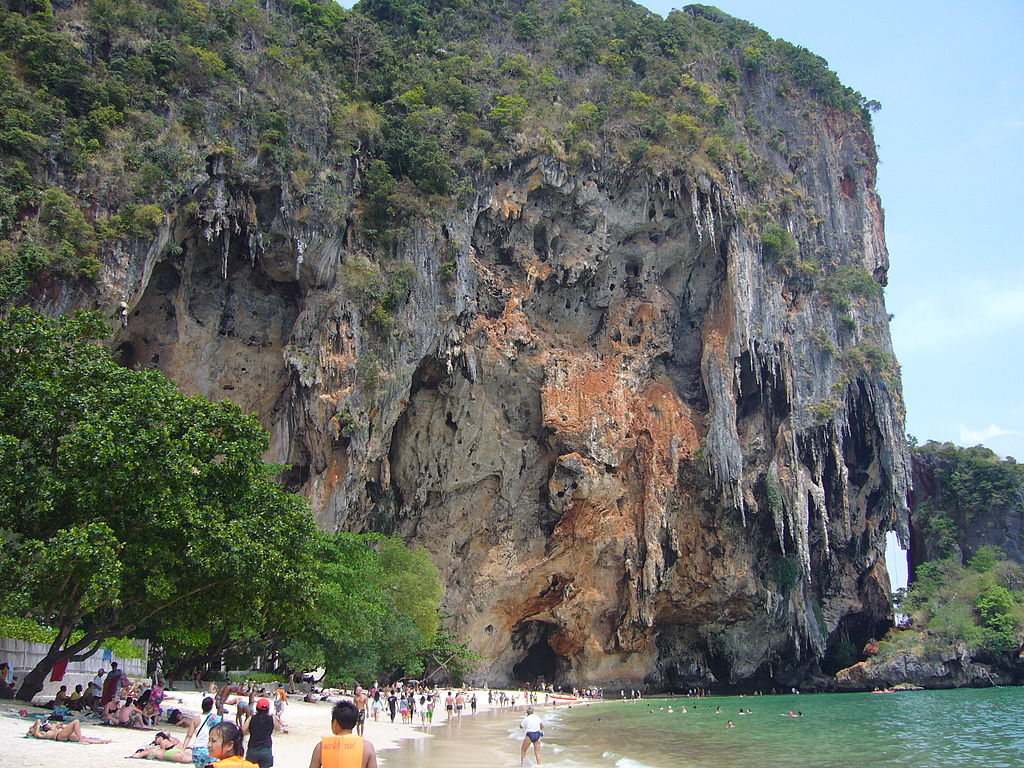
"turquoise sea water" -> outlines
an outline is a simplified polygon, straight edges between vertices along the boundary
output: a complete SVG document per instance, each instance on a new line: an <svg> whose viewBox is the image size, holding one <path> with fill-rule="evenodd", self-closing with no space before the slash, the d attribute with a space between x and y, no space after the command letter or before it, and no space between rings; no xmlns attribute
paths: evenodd
<svg viewBox="0 0 1024 768"><path fill-rule="evenodd" d="M916 768L1001 768L1024 765L1024 687L868 694L829 694L750 697L715 697L698 701L655 699L629 703L613 702L543 712L546 733L542 750L543 764L552 768L871 768L901 766ZM452 729L439 729L435 737L386 754L388 768L418 765L516 766L521 732L515 732L524 713L487 713ZM789 709L803 711L802 719L784 716ZM752 709L751 715L738 715L740 707ZM725 727L731 718L736 728ZM670 703L676 713L666 713Z"/></svg>

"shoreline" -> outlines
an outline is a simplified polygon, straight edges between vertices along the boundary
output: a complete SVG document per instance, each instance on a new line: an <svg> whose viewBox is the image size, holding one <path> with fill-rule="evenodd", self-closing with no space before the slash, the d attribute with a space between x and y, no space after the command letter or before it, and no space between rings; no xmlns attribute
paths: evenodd
<svg viewBox="0 0 1024 768"><path fill-rule="evenodd" d="M514 709L487 704L487 690L467 689L468 694L477 693L478 712L449 721L442 702L447 688L441 690L442 701L430 725L391 723L386 714L377 721L367 720L364 737L374 744L381 765L401 766L406 754L419 755L408 765L447 767L458 765L480 766L480 752L491 752L496 760L508 759L518 766L518 743L507 738L509 728L515 728L525 714L526 705L520 701ZM184 738L185 729L162 722L151 731L98 725L93 719L81 719L83 735L111 740L111 744L91 744L61 743L24 737L33 720L17 716L22 708L32 714L41 714L48 711L19 701L3 700L0 704L0 766L17 766L21 768L109 768L112 760L120 761L151 741L156 732L162 730L178 738ZM283 720L289 729L288 733L275 732L273 739L274 768L306 768L318 739L330 734L330 711L334 702L307 703L295 695L286 706ZM199 713L205 692L190 690L172 690L164 704L164 712L175 707L189 714ZM424 749L416 750L413 745L430 739L451 745L441 751L464 755L470 762L442 762L432 757L424 763ZM537 704L540 713L562 710L563 705ZM227 707L225 719L234 723L234 707ZM162 761L144 761L143 765L173 765Z"/></svg>

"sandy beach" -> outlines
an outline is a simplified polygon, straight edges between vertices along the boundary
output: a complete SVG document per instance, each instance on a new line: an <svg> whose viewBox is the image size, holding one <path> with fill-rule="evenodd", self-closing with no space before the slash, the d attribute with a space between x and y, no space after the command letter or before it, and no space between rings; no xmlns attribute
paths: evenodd
<svg viewBox="0 0 1024 768"><path fill-rule="evenodd" d="M369 720L364 735L377 748L380 765L389 765L388 755L405 743L404 755L414 746L408 740L443 739L468 761L465 765L518 764L517 744L507 737L507 729L516 727L525 714L525 706L520 702L514 710L487 706L487 691L477 690L478 714L464 714L461 722L447 722L443 701L446 690L441 690L442 700L430 727L402 724L399 716L393 725L385 714L376 722ZM25 735L32 721L17 715L18 710L25 709L31 714L47 711L37 707L26 707L23 702L0 701L0 765L21 768L107 768L150 742L156 730L163 730L183 739L185 729L162 723L153 731L100 726L91 720L82 720L83 735L109 739L112 743L93 745L48 741L29 738ZM274 733L275 768L305 768L309 763L311 752L321 736L330 735L330 711L332 704L302 702L300 696L292 696L284 714L289 733ZM196 691L170 691L164 709L176 707L187 713L198 713L204 694ZM444 760L426 762L421 753L415 765L442 768L452 764ZM141 765L175 765L167 762L144 761ZM233 722L234 708L229 707L227 718ZM498 753L504 757L500 762L493 759Z"/></svg>

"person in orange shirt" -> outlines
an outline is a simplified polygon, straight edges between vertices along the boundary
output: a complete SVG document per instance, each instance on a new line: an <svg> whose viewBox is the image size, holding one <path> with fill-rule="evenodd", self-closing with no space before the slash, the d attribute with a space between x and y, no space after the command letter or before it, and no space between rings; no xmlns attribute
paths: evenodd
<svg viewBox="0 0 1024 768"><path fill-rule="evenodd" d="M311 757L310 768L377 768L376 754L372 743L352 733L358 718L358 711L352 702L344 700L333 706L331 723L333 736L324 737L314 749Z"/></svg>
<svg viewBox="0 0 1024 768"><path fill-rule="evenodd" d="M221 721L210 730L208 748L210 757L216 760L210 766L222 768L259 768L258 764L247 761L243 758L243 732L235 724Z"/></svg>

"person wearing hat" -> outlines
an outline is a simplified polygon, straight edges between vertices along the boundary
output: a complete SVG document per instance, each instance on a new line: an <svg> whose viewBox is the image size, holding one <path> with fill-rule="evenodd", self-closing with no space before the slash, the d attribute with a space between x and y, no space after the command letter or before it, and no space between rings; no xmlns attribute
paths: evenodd
<svg viewBox="0 0 1024 768"><path fill-rule="evenodd" d="M270 713L270 701L266 698L260 698L256 703L256 711L244 724L242 729L243 735L247 736L248 740L245 758L250 762L258 764L260 768L270 768L274 763L272 751L272 735L275 727L274 718Z"/></svg>

